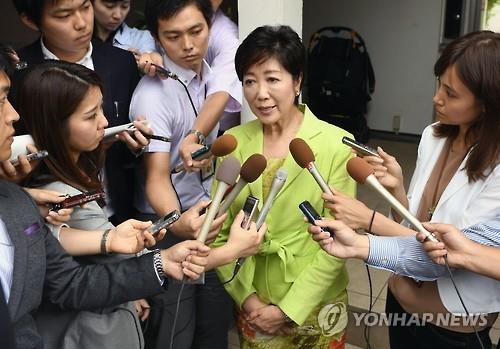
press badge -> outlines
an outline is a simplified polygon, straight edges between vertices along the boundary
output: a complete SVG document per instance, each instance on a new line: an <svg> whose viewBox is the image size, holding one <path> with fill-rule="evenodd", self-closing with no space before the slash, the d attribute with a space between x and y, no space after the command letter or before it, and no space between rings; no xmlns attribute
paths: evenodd
<svg viewBox="0 0 500 349"><path fill-rule="evenodd" d="M215 160L211 160L209 166L202 168L200 172L201 180L203 182L209 179L214 175L215 171Z"/></svg>

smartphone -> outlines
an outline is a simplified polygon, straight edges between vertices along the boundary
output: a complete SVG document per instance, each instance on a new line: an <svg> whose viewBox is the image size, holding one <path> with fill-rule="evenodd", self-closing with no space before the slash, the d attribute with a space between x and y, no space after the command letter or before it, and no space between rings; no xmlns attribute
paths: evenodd
<svg viewBox="0 0 500 349"><path fill-rule="evenodd" d="M363 144L353 139L344 136L342 139L342 143L343 143L349 146L364 156L375 156L380 157L380 156L377 151L373 148L369 146Z"/></svg>
<svg viewBox="0 0 500 349"><path fill-rule="evenodd" d="M31 153L25 156L29 163L30 162L36 160L46 157L49 155L47 150L41 150L34 153ZM18 158L16 158L11 160L11 164L14 166L15 166L19 165L19 161Z"/></svg>
<svg viewBox="0 0 500 349"><path fill-rule="evenodd" d="M191 153L191 156L193 160L201 160L207 158L211 155L210 151L211 147L210 145L204 145L204 146ZM178 173L184 170L184 168L183 163L178 163L175 167L171 172L173 174Z"/></svg>
<svg viewBox="0 0 500 349"><path fill-rule="evenodd" d="M309 223L314 225L315 220L321 220L322 218L314 208L308 201L303 201L300 205L299 203L299 208L303 213L307 219ZM330 229L325 228L321 228L322 230L323 231L331 233Z"/></svg>
<svg viewBox="0 0 500 349"><path fill-rule="evenodd" d="M257 211L257 207L259 202L259 199L254 197L250 195L251 196L248 196L243 206L244 217L242 222L241 224L241 228L248 230L253 219L254 218Z"/></svg>
<svg viewBox="0 0 500 349"><path fill-rule="evenodd" d="M106 195L103 191L97 190L72 196L68 196L63 202L57 203L52 206L51 211L55 211L66 208L70 208L84 204L93 201L100 199L105 199Z"/></svg>
<svg viewBox="0 0 500 349"><path fill-rule="evenodd" d="M210 145L204 145L204 146L191 153L191 155L192 159L197 160L203 159L207 157L211 155L210 150ZM208 153L208 156L203 156L206 155L207 155Z"/></svg>
<svg viewBox="0 0 500 349"><path fill-rule="evenodd" d="M148 231L153 235L155 235L159 233L162 229L165 229L175 222L180 218L180 214L176 209L165 216L161 218L151 225L147 230Z"/></svg>

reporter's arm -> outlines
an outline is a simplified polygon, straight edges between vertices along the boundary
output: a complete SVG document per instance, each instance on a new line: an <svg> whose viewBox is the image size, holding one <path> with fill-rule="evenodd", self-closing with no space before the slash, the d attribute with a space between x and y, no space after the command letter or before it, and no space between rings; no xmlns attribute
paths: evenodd
<svg viewBox="0 0 500 349"><path fill-rule="evenodd" d="M166 152L152 152L144 154L144 164L146 173L145 188L146 198L158 216L163 216L176 209L180 209L176 193L170 179L170 153Z"/></svg>
<svg viewBox="0 0 500 349"><path fill-rule="evenodd" d="M225 106L229 99L229 93L221 91L223 92L217 92L208 96L207 97L192 127L193 130L197 130L202 133L205 137L212 132L224 111ZM194 134L189 134L184 139L181 144L179 151L181 157L187 168L200 163L194 163L191 157L191 153L200 147L198 143L198 137Z"/></svg>
<svg viewBox="0 0 500 349"><path fill-rule="evenodd" d="M475 225L466 229L461 232L453 226L447 224L425 223L425 227L437 235L440 241L437 243L430 241L423 242L424 247L433 261L439 264L444 264L444 260L443 256L447 255L448 262L451 267L462 268L491 277L496 279L500 279L500 273L496 267L498 262L500 262L500 251L498 248L500 245L500 221L496 219L489 222ZM421 242L425 237L420 234L416 237Z"/></svg>
<svg viewBox="0 0 500 349"><path fill-rule="evenodd" d="M244 217L243 212L240 211L236 217L232 224L227 242L223 245L212 249L208 258L207 270L231 263L241 257L248 257L257 253L267 228L267 227L264 223L258 232L254 223L253 222L248 230L241 228L241 223Z"/></svg>

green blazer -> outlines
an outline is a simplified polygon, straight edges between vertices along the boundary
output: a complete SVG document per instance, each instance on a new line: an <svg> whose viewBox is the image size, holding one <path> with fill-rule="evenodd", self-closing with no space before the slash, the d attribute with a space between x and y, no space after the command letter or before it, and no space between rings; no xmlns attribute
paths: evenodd
<svg viewBox="0 0 500 349"><path fill-rule="evenodd" d="M247 258L235 279L224 286L240 308L246 298L253 293L257 294L262 301L279 306L294 322L301 325L311 312L321 304L338 299L346 299L346 289L348 278L343 260L332 257L322 250L312 239L307 231L308 225L303 219L303 215L298 206L302 201L308 200L322 216L329 216L329 211L324 208L320 188L307 170L299 167L289 153L283 165L288 171L288 179L277 196L266 220L268 229L260 250L255 256ZM300 105L301 109L304 113L304 119L297 136L305 140L314 152L316 159L315 164L329 185L351 196L355 195L355 183L346 172L345 164L352 156L351 149L341 143L342 136L353 136L344 130L316 118L306 106ZM262 124L256 120L226 131L237 138L238 146L232 154L243 163L248 157L255 153L262 153L263 143ZM246 186L229 209L229 215L218 237L212 246L217 247L223 245L227 240L230 225L249 194L260 199L259 208L263 206L262 180L260 176L256 181ZM232 275L234 267L234 263L217 268L217 272L222 281L228 280Z"/></svg>

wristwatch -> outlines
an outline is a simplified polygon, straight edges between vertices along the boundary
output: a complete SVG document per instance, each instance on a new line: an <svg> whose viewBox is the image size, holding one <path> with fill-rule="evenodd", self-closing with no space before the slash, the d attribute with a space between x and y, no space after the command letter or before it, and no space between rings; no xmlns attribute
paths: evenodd
<svg viewBox="0 0 500 349"><path fill-rule="evenodd" d="M153 261L154 267L158 277L161 281L162 283L166 280L164 270L161 254L161 250L157 249L153 251Z"/></svg>
<svg viewBox="0 0 500 349"><path fill-rule="evenodd" d="M193 134L197 136L198 140L198 144L205 145L206 138L204 134L199 131L199 130L192 129L188 131L188 135Z"/></svg>
<svg viewBox="0 0 500 349"><path fill-rule="evenodd" d="M100 246L100 250L101 254L112 254L107 250L106 246L109 235L112 229L106 229L103 233L101 239Z"/></svg>

